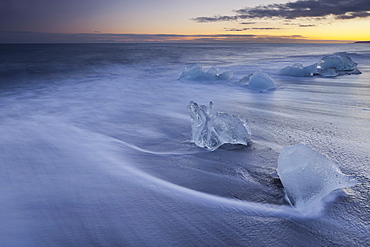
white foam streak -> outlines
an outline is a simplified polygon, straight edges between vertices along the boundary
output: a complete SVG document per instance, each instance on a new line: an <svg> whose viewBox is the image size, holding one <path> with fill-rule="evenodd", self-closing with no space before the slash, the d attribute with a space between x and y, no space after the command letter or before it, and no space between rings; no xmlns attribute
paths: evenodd
<svg viewBox="0 0 370 247"><path fill-rule="evenodd" d="M172 183L153 176L135 168L127 164L122 168L136 177L130 177L136 182L140 181L140 185L145 185L150 189L156 192L175 199L184 201L184 203L190 203L216 210L245 214L253 216L272 217L280 217L309 218L316 215L309 215L303 216L299 211L292 207L284 205L277 205L258 203L245 201L213 195L206 193L194 190L181 186ZM123 161L115 161L120 163Z"/></svg>

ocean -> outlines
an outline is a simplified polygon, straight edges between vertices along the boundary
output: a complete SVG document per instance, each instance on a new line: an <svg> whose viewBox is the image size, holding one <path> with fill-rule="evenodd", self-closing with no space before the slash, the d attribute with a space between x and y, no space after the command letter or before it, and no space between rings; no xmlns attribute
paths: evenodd
<svg viewBox="0 0 370 247"><path fill-rule="evenodd" d="M142 44L0 44L0 245L9 247L94 246L345 246L369 246L370 239L370 44L174 44L149 43ZM335 196L325 200L318 214L303 216L285 200L284 189L276 172L278 156L284 147L303 143L326 156L338 165L342 172L356 177L358 181L356 186L335 192ZM252 133L250 146L223 146L212 152L196 146L191 140L191 124L187 106L191 100L205 106L212 100L217 111L245 117L249 121ZM279 74L280 69L298 63L308 66L335 52L347 52L363 74L357 75L344 75L331 78L313 77L293 77ZM184 68L199 62L206 70L216 64L220 72L234 70L234 77L228 81L202 81L178 80ZM257 70L267 73L274 81L278 88L263 93L251 91L238 81Z"/></svg>

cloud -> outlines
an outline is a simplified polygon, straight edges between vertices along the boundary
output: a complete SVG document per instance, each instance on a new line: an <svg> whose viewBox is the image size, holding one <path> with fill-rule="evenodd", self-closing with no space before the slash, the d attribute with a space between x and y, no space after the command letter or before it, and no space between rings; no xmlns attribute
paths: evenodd
<svg viewBox="0 0 370 247"><path fill-rule="evenodd" d="M314 27L317 25L311 24L303 24L299 25L299 27Z"/></svg>
<svg viewBox="0 0 370 247"><path fill-rule="evenodd" d="M247 25L252 25L257 23L255 22L242 22L238 24Z"/></svg>
<svg viewBox="0 0 370 247"><path fill-rule="evenodd" d="M295 19L300 18L326 18L333 15L337 19L343 19L364 18L370 16L370 0L299 0L294 2L290 2L283 4L278 4L260 5L255 7L236 10L236 15L230 16L224 16L218 15L211 17L199 17L193 18L194 21L199 22L211 22L250 19L273 18Z"/></svg>
<svg viewBox="0 0 370 247"><path fill-rule="evenodd" d="M337 19L346 19L361 18L365 18L370 16L370 13L365 11L361 11L363 12L352 12L337 16Z"/></svg>
<svg viewBox="0 0 370 247"><path fill-rule="evenodd" d="M195 22L203 23L219 21L235 21L239 19L239 17L237 16L227 16L215 15L217 16L209 17L199 17L193 18L191 19L197 21Z"/></svg>
<svg viewBox="0 0 370 247"><path fill-rule="evenodd" d="M254 30L278 30L282 29L280 28L264 27L262 28L225 28L224 27L225 31L235 31L240 32L238 31Z"/></svg>
<svg viewBox="0 0 370 247"><path fill-rule="evenodd" d="M247 28L225 28L224 27L225 31L230 31L231 33L231 31L235 32L239 32L244 31L249 29Z"/></svg>

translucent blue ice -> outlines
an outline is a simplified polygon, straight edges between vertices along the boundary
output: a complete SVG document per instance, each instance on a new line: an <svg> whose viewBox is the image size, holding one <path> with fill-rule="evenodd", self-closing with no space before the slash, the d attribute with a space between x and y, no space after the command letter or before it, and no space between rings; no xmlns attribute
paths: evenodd
<svg viewBox="0 0 370 247"><path fill-rule="evenodd" d="M240 80L241 85L245 85L251 90L255 91L264 92L276 88L276 86L273 81L267 74L258 70L255 72L245 77Z"/></svg>
<svg viewBox="0 0 370 247"><path fill-rule="evenodd" d="M353 62L346 52L338 52L324 57L317 63L306 67L299 63L293 64L292 66L288 66L280 70L279 74L292 76L299 77L320 76L325 77L334 77L339 75L348 74L362 74L357 68L357 63Z"/></svg>
<svg viewBox="0 0 370 247"><path fill-rule="evenodd" d="M226 143L249 145L251 133L249 124L247 119L239 116L230 115L226 113L217 112L213 107L213 103L211 101L208 107L204 105L199 105L191 100L188 105L188 110L191 116L192 136L192 140L197 146L206 148L212 151Z"/></svg>
<svg viewBox="0 0 370 247"><path fill-rule="evenodd" d="M287 198L291 204L299 210L302 214L307 214L321 204L323 198L336 189L344 188L356 185L357 181L355 177L344 175L335 163L325 156L303 144L297 144L299 145L285 147L280 154L278 160L278 166L277 171L285 190Z"/></svg>
<svg viewBox="0 0 370 247"><path fill-rule="evenodd" d="M292 76L297 77L310 77L315 70L317 66L317 63L309 66L304 67L302 64L298 63L291 65L284 68L279 71L279 74Z"/></svg>
<svg viewBox="0 0 370 247"><path fill-rule="evenodd" d="M357 63L353 62L346 52L339 52L331 55L326 56L321 59L317 65L316 69L313 73L313 75L317 75L325 77L333 77L342 74L361 74L361 73L357 68Z"/></svg>
<svg viewBox="0 0 370 247"><path fill-rule="evenodd" d="M207 71L203 69L200 63L196 63L189 66L184 69L179 78L180 79L192 80L197 81L205 81L226 80L230 80L233 76L233 71L227 71L223 73L219 74L218 75L218 70L217 66L213 66L208 70Z"/></svg>

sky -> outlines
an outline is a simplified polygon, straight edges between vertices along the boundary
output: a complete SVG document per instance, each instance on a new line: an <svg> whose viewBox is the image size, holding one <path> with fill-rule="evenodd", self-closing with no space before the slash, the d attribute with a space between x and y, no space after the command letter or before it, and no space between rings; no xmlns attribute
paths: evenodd
<svg viewBox="0 0 370 247"><path fill-rule="evenodd" d="M33 43L56 42L231 42L296 43L319 42L346 43L356 41L370 41L370 0L216 0L188 0L184 1L168 0L65 0L61 1L51 0L0 0L0 43L21 43L28 42Z"/></svg>

